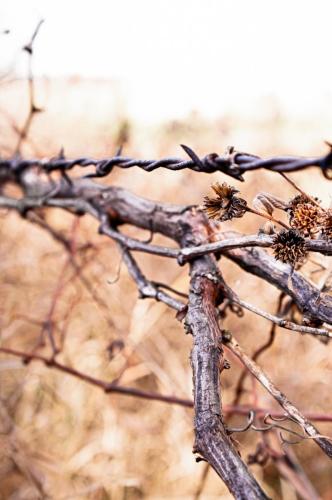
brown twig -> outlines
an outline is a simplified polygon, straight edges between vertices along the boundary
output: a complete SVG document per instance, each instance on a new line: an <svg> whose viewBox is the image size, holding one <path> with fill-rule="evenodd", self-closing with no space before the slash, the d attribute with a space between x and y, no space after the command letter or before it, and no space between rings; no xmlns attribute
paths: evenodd
<svg viewBox="0 0 332 500"><path fill-rule="evenodd" d="M154 401L158 401L170 404L174 404L189 408L193 408L193 401L189 399L179 398L175 396L167 396L156 393L145 391L135 389L137 388L124 387L88 376L84 373L63 364L51 357L51 358L35 353L18 350L4 347L0 347L0 353L6 354L20 358L24 362L43 362L46 366L65 373L91 385L96 386L104 390L111 386L110 392L117 393L121 395L137 397ZM259 407L255 407L247 405L224 405L223 410L225 415L236 414L246 416L250 411L254 411L257 417L262 417L267 414L275 418L281 418L286 414L280 411L276 411L272 409ZM332 422L332 414L312 412L303 412L306 418L319 422Z"/></svg>
<svg viewBox="0 0 332 500"><path fill-rule="evenodd" d="M306 198L311 201L312 205L313 204L322 210L324 210L318 202L312 196L308 194L304 191L291 179L282 172L280 172L280 175L290 184L299 192Z"/></svg>
<svg viewBox="0 0 332 500"><path fill-rule="evenodd" d="M279 219L274 218L273 216L267 213L261 212L256 210L252 208L247 205L246 209L248 213L249 212L264 218L270 221L280 225L286 229L288 230L290 229L289 226Z"/></svg>
<svg viewBox="0 0 332 500"><path fill-rule="evenodd" d="M28 75L29 97L29 110L23 126L19 133L19 134L15 150L15 155L18 155L20 153L22 144L26 138L29 132L33 119L37 113L43 111L36 105L35 96L35 85L33 72L32 68L33 60L33 49L34 42L44 21L45 20L40 20L37 25L35 29L29 42L22 48L28 55Z"/></svg>

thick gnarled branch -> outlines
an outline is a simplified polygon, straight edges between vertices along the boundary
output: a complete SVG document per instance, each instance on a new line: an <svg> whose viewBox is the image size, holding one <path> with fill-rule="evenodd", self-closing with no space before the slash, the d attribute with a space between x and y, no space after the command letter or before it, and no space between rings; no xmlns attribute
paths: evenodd
<svg viewBox="0 0 332 500"><path fill-rule="evenodd" d="M250 473L239 455L226 431L223 420L221 401L220 373L224 366L223 352L220 341L221 337L216 311L216 305L220 291L219 282L221 278L205 257L194 261L191 272L191 284L186 322L187 327L194 337L194 343L191 355L191 361L193 373L195 417L195 439L194 452L199 453L211 465L224 481L235 498L248 500L268 498Z"/></svg>

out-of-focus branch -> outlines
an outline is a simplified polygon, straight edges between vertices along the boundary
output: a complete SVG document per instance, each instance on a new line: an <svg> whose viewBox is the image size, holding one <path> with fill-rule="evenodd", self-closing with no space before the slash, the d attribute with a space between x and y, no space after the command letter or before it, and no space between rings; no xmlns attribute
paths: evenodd
<svg viewBox="0 0 332 500"><path fill-rule="evenodd" d="M53 357L49 358L40 354L22 351L4 347L0 347L0 353L20 358L24 363L35 362L42 362L48 367L65 373L91 385L96 386L107 392L120 394L121 395L137 397L154 401L158 401L170 404L174 404L189 408L192 408L194 403L191 399L180 398L173 396L164 395L157 393L139 390L135 388L119 386L119 385L91 377L86 374L75 369L67 366L59 362ZM268 408L254 407L246 405L224 405L223 410L225 415L234 414L247 416L250 411L254 410L257 417L262 417L268 414L272 417L277 418L283 417L285 413L280 411L276 411ZM332 414L312 412L302 412L310 420L321 422L332 422Z"/></svg>
<svg viewBox="0 0 332 500"><path fill-rule="evenodd" d="M73 376L83 381L100 388L107 393L115 393L132 396L145 399L159 401L167 403L178 404L189 408L193 406L192 401L171 396L164 396L157 393L140 390L135 388L119 386L116 383L108 382L98 379L59 362L54 357L48 358L36 353L25 352L9 348L0 347L0 352L21 358L26 363L33 361L38 361L43 362L46 366Z"/></svg>
<svg viewBox="0 0 332 500"><path fill-rule="evenodd" d="M37 25L34 31L30 40L22 49L28 54L28 75L29 97L29 108L28 113L22 128L19 132L16 146L15 153L17 156L20 152L22 144L27 137L34 117L38 113L42 111L36 104L35 95L35 85L32 64L33 64L34 42L44 21L45 20L40 20Z"/></svg>
<svg viewBox="0 0 332 500"><path fill-rule="evenodd" d="M267 432L262 433L262 441L259 442L255 451L248 456L248 460L249 464L256 464L263 467L268 461L272 462L279 473L291 486L302 500L317 500L321 499L297 459L295 454L290 447L281 449L280 440L277 436L275 431Z"/></svg>

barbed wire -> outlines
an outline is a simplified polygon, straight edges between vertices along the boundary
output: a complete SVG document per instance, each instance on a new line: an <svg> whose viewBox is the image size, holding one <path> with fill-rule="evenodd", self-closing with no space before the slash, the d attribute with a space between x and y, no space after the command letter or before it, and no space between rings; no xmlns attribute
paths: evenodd
<svg viewBox="0 0 332 500"><path fill-rule="evenodd" d="M180 145L191 159L187 160L176 157L167 157L159 160L139 159L123 156L120 150L115 156L104 159L96 159L85 157L70 159L65 158L62 149L57 157L49 159L24 159L18 155L8 159L0 159L0 169L10 169L12 173L19 174L30 167L38 167L47 173L58 171L64 173L76 167L95 167L95 172L87 174L86 178L104 177L110 174L114 167L125 168L139 167L148 173L162 167L174 171L182 170L187 168L196 172L210 173L221 172L237 180L244 181L243 174L254 170L263 169L278 172L292 172L312 167L318 167L327 179L332 180L332 150L329 143L330 151L324 156L306 158L302 157L282 156L263 159L254 155L235 151L231 146L222 156L212 153L200 158L192 149L184 145Z"/></svg>

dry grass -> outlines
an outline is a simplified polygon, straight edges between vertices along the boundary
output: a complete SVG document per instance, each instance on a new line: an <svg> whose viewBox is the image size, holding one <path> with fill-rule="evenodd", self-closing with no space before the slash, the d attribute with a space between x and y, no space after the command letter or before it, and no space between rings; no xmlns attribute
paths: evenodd
<svg viewBox="0 0 332 500"><path fill-rule="evenodd" d="M205 465L195 463L192 453L192 410L122 396L108 395L75 379L35 363L26 366L8 356L1 356L0 467L1 498L14 500L43 498L66 499L194 499ZM99 308L79 280L70 280L57 304L54 317L61 328L66 313L69 319L61 358L67 363L100 378L110 380L128 363L121 383L190 398L192 383L188 359L191 343L172 313L161 304L139 299L134 285L122 267L119 281L112 285L107 282L116 276L121 256L112 243L96 234L96 223L82 218L76 230L77 244L92 241L97 249L88 251L83 271L107 305L107 310ZM29 350L38 339L41 327L30 320L41 321L46 317L66 259L63 249L45 232L12 214L2 214L0 256L1 337L5 345ZM184 143L203 153L221 150L230 143L256 154L293 153L319 153L328 123L309 134L308 123L270 114L268 105L259 116L244 119L227 117L210 124L193 113L186 121L145 128L132 123L126 153L143 157L181 154L177 144ZM26 146L25 154L54 155L62 145L69 156L84 155L104 156L113 153L126 118L106 82L58 82L43 87L47 112L37 117L32 131L33 143ZM311 338L279 329L275 343L261 362L273 379L301 409L331 413L332 401L330 386L332 364L329 355L331 348ZM213 181L224 180L222 175L200 175L190 172L157 171L149 174L133 169L129 171L116 171L103 182L124 186L146 197L179 203L199 203ZM220 265L228 281L240 296L273 312L277 290L221 260ZM315 486L326 499L332 496L331 474L328 461L312 443L304 443L293 448ZM188 284L186 270L156 257L139 255L138 259L149 277L186 291ZM226 326L235 332L249 352L266 339L269 326L267 321L247 313L242 320L234 316L227 319ZM238 184L248 201L261 189L285 197L293 194L291 188L275 175L260 172L249 175L246 184ZM263 470L253 465L253 471L274 498L292 498L292 492L270 464ZM293 175L303 187L328 203L330 185L317 172ZM230 498L226 489L214 473L210 470L201 499ZM0 100L2 110L10 103L16 120L22 107L20 83L7 87ZM224 401L229 404L240 371L238 363L230 357L232 367L223 378ZM48 212L48 222L69 234L73 229L73 218L59 211ZM262 221L249 214L244 220L224 224L248 232L257 230ZM254 449L257 436L252 432L238 437L241 454L245 457ZM106 348L113 339L123 339L127 348L110 362ZM6 117L1 117L1 146L11 147L14 139ZM267 395L256 386L257 396L263 406L274 406ZM320 424L321 433L332 434L332 424ZM68 265L62 277L67 281L73 273ZM128 228L129 233L143 236L143 232ZM252 395L248 393L243 401L252 402ZM305 268L307 275L314 269L312 265ZM246 387L253 387L249 378Z"/></svg>

